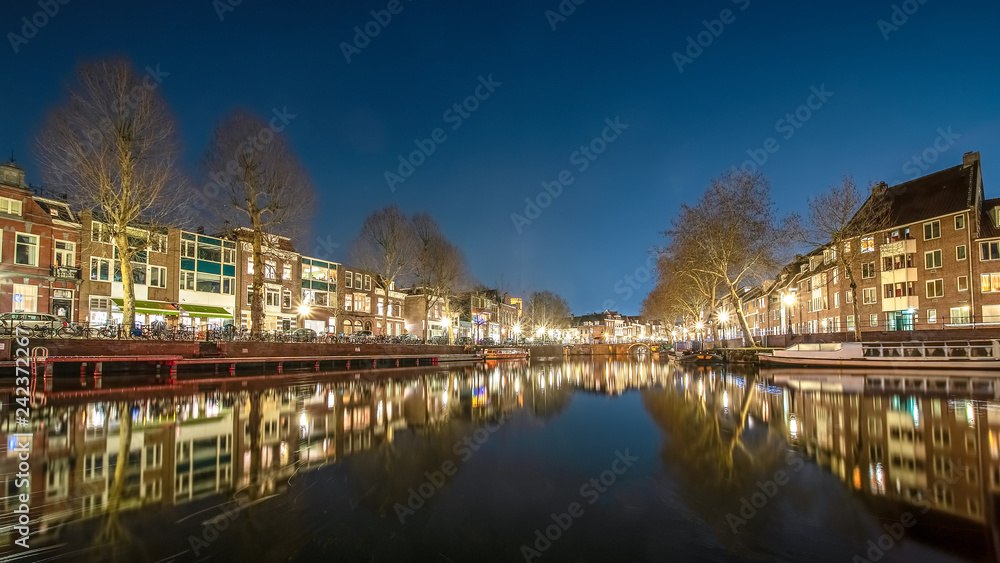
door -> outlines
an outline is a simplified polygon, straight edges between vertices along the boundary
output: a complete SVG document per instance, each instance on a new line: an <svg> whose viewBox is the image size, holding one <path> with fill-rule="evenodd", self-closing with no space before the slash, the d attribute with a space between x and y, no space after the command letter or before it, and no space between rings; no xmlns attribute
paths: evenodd
<svg viewBox="0 0 1000 563"><path fill-rule="evenodd" d="M52 314L62 319L67 322L70 322L72 318L72 301L65 299L52 299Z"/></svg>

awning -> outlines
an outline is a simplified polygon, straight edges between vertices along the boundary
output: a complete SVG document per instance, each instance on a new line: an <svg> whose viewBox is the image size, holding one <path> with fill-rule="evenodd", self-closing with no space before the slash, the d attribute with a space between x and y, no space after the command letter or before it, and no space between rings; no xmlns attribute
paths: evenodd
<svg viewBox="0 0 1000 563"><path fill-rule="evenodd" d="M223 318L230 319L232 318L232 314L222 307L198 305L186 304L181 304L180 307L182 311L193 317L202 318Z"/></svg>
<svg viewBox="0 0 1000 563"><path fill-rule="evenodd" d="M135 300L136 314L167 315L179 315L178 309L169 303L163 302L153 301ZM112 300L120 309L124 309L124 299L112 298Z"/></svg>

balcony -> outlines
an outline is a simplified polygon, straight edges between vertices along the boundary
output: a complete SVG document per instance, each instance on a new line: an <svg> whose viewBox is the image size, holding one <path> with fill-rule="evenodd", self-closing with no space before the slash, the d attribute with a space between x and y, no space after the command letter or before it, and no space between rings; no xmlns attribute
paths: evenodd
<svg viewBox="0 0 1000 563"><path fill-rule="evenodd" d="M81 280L81 269L77 267L57 266L50 266L50 276L58 279L73 280Z"/></svg>

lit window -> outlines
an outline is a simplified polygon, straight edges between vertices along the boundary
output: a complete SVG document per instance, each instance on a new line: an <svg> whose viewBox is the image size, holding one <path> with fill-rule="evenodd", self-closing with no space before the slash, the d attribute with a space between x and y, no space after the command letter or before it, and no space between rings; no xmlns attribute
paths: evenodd
<svg viewBox="0 0 1000 563"><path fill-rule="evenodd" d="M38 266L38 258L39 236L22 233L16 233L15 256L14 264Z"/></svg>
<svg viewBox="0 0 1000 563"><path fill-rule="evenodd" d="M927 312L927 322L930 324L936 324L936 309L928 309Z"/></svg>
<svg viewBox="0 0 1000 563"><path fill-rule="evenodd" d="M4 197L0 197L0 213L20 216L22 213L22 201Z"/></svg>
<svg viewBox="0 0 1000 563"><path fill-rule="evenodd" d="M861 252L864 253L873 252L875 249L874 240L874 236L869 236L861 239Z"/></svg>

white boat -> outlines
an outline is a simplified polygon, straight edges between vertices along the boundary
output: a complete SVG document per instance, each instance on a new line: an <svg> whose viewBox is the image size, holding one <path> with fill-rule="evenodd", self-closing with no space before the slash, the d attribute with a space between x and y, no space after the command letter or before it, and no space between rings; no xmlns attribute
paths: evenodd
<svg viewBox="0 0 1000 563"><path fill-rule="evenodd" d="M782 350L776 350L769 354L760 354L759 358L762 365L779 366L822 367L828 366L888 369L945 369L1000 370L1000 341L993 340L975 341L919 342L891 342L801 343Z"/></svg>

